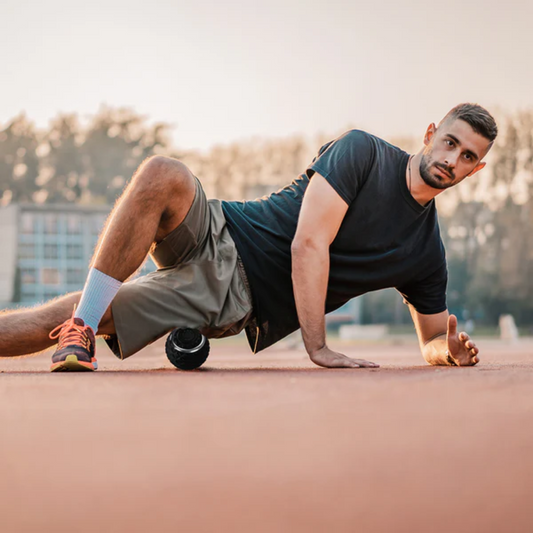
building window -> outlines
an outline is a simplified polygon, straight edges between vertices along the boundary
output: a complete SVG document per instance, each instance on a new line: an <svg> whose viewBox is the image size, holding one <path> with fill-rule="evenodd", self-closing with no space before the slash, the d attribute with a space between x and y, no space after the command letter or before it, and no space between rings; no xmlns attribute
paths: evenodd
<svg viewBox="0 0 533 533"><path fill-rule="evenodd" d="M82 259L83 257L83 249L82 245L78 244L67 244L66 250L67 252L67 258L70 259Z"/></svg>
<svg viewBox="0 0 533 533"><path fill-rule="evenodd" d="M58 269L54 268L43 268L41 271L42 283L46 285L59 285L60 281L59 280L59 273Z"/></svg>
<svg viewBox="0 0 533 533"><path fill-rule="evenodd" d="M58 245L56 244L45 244L44 247L44 258L47 259L58 259L59 255L58 254Z"/></svg>
<svg viewBox="0 0 533 533"><path fill-rule="evenodd" d="M23 234L34 234L36 231L36 220L35 216L31 213L22 213L20 221L20 232Z"/></svg>
<svg viewBox="0 0 533 533"><path fill-rule="evenodd" d="M19 254L19 258L22 259L34 259L36 256L35 249L35 245L32 243L19 243L19 249L18 247Z"/></svg>
<svg viewBox="0 0 533 533"><path fill-rule="evenodd" d="M84 271L81 269L67 269L66 274L66 283L69 284L75 284L79 285L83 284L84 280Z"/></svg>
<svg viewBox="0 0 533 533"><path fill-rule="evenodd" d="M33 284L37 283L37 270L34 268L22 268L21 271L21 283L25 285L26 284Z"/></svg>
<svg viewBox="0 0 533 533"><path fill-rule="evenodd" d="M21 297L21 301L24 302L35 302L37 295L33 291L31 292L24 292Z"/></svg>
<svg viewBox="0 0 533 533"><path fill-rule="evenodd" d="M50 300L60 295L59 294L59 293L55 291L45 291L43 294L43 299L46 301Z"/></svg>
<svg viewBox="0 0 533 533"><path fill-rule="evenodd" d="M57 215L53 214L46 214L44 217L44 233L50 235L56 235L58 232L58 219Z"/></svg>
<svg viewBox="0 0 533 533"><path fill-rule="evenodd" d="M82 233L81 216L71 214L67 216L67 235L78 235Z"/></svg>

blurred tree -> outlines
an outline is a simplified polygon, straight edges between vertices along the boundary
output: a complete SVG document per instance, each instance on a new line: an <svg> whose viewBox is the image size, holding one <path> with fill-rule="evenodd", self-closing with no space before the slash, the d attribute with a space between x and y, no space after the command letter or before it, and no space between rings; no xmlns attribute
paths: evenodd
<svg viewBox="0 0 533 533"><path fill-rule="evenodd" d="M43 152L47 155L43 156L40 177L47 192L46 203L52 203L78 202L81 198L83 190L87 184L82 155L80 148L83 142L83 134L77 115L61 115L52 121L49 129L45 137L45 142Z"/></svg>
<svg viewBox="0 0 533 533"><path fill-rule="evenodd" d="M104 108L94 118L86 131L84 141L80 148L88 181L87 186L92 201L102 203L113 203L132 176L135 170L146 157L162 151L168 146L168 125L161 123L150 126L145 125L145 118L128 109L116 109Z"/></svg>
<svg viewBox="0 0 533 533"><path fill-rule="evenodd" d="M36 182L38 174L39 162L37 151L39 144L38 136L32 123L28 121L24 115L20 115L12 120L0 133L0 196L3 205L13 202L28 202L33 200L33 195L39 188Z"/></svg>

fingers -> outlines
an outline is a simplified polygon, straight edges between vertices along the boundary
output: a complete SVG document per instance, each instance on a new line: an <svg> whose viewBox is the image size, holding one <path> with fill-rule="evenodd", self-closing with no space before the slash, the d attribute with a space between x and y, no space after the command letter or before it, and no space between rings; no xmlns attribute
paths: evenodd
<svg viewBox="0 0 533 533"><path fill-rule="evenodd" d="M356 363L360 368L378 368L379 366L378 364L368 361L360 359L354 359L356 360L351 360Z"/></svg>
<svg viewBox="0 0 533 533"><path fill-rule="evenodd" d="M479 352L479 348L471 341L469 336L468 336L464 331L459 334L459 337L468 351L468 354L472 356L475 360L476 358L476 363L479 362L479 357L476 357Z"/></svg>
<svg viewBox="0 0 533 533"><path fill-rule="evenodd" d="M456 316L452 314L453 315L449 315L448 320L448 337L455 335L457 331L457 320Z"/></svg>
<svg viewBox="0 0 533 533"><path fill-rule="evenodd" d="M317 351L309 354L312 361L319 366L327 368L376 368L380 366L375 363L360 359L353 359L348 357L343 354L333 351L326 347L324 347Z"/></svg>
<svg viewBox="0 0 533 533"><path fill-rule="evenodd" d="M476 354L480 351L479 350L475 344L470 340L469 340L464 343L466 347L471 355L478 355Z"/></svg>
<svg viewBox="0 0 533 533"><path fill-rule="evenodd" d="M479 357L477 355L473 356L470 356L470 358L466 360L459 360L459 362L457 366L461 367L472 366L476 365L480 361Z"/></svg>
<svg viewBox="0 0 533 533"><path fill-rule="evenodd" d="M361 359L353 359L346 357L346 361L343 361L344 364L341 365L341 367L356 368L379 368L378 364Z"/></svg>
<svg viewBox="0 0 533 533"><path fill-rule="evenodd" d="M461 347L455 347L455 349L450 350L458 362L459 366L472 366L480 362L479 354L479 350L475 343L471 340L469 335L466 332L462 331L456 337L459 341ZM455 326L456 328L456 320L454 316L454 320L451 320L451 328L452 332ZM450 333L448 333L449 337Z"/></svg>
<svg viewBox="0 0 533 533"><path fill-rule="evenodd" d="M480 360L478 356L479 352L479 350L475 344L470 340L469 339L465 341L464 340L464 345L467 350L468 355L472 358L471 361L471 365L473 365L477 364Z"/></svg>

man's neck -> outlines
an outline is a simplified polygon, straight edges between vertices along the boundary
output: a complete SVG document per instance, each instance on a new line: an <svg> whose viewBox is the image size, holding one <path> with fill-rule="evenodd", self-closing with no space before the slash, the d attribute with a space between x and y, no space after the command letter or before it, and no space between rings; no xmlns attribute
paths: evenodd
<svg viewBox="0 0 533 533"><path fill-rule="evenodd" d="M428 186L421 177L419 169L422 156L422 151L411 157L406 170L406 180L407 186L412 196L420 205L425 206L442 191Z"/></svg>

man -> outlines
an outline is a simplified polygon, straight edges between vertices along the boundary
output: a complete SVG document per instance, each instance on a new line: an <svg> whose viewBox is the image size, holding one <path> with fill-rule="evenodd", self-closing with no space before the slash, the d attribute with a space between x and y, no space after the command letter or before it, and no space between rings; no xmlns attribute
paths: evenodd
<svg viewBox="0 0 533 533"><path fill-rule="evenodd" d="M57 339L59 346L53 356L51 370L96 370L95 333L102 334L117 357L126 358L176 327L200 328L209 338L235 334L245 328L253 352L262 350L300 327L310 360L323 367L377 367L375 363L347 357L327 348L324 313L334 310L352 298L372 290L395 286L402 294L411 312L425 360L432 365L474 365L479 361L477 348L465 332L458 334L456 317L448 314L445 298L447 271L434 200L437 195L479 171L498 131L494 120L486 110L476 104L461 104L450 111L437 127L432 123L426 131L423 149L413 157L382 140L356 129L323 146L303 175L275 194L252 202L207 201L199 183L187 167L177 160L156 155L142 164L112 212L99 241L83 293L71 294L38 308L7 313L0 318L0 355L11 356L44 350ZM159 270L133 281L123 283L139 268L149 251Z"/></svg>

